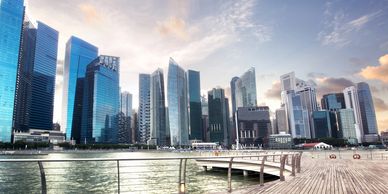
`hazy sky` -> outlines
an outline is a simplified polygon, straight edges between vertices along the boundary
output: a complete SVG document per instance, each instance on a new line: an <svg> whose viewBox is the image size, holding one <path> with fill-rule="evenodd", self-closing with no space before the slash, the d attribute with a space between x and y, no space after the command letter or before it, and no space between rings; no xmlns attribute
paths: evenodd
<svg viewBox="0 0 388 194"><path fill-rule="evenodd" d="M388 0L363 0L317 1L306 0L290 1L275 0L257 1L245 0L241 1L207 0L186 1L180 0L171 1L149 0L130 1L126 0L68 0L64 1L42 0L27 0L27 13L30 18L42 21L60 32L54 121L60 121L61 113L64 50L66 42L72 34L99 47L101 54L117 56L121 58L121 89L130 92L134 95L133 107L138 108L138 73L151 73L159 67L163 68L166 77L169 57L173 57L183 68L201 71L201 85L203 92L217 86L227 87L232 77L240 75L251 66L256 68L258 103L269 105L273 112L280 104L279 76L293 70L300 79L315 81L319 95L330 92L339 92L345 87L360 81L367 81L372 88L380 132L388 127Z"/></svg>

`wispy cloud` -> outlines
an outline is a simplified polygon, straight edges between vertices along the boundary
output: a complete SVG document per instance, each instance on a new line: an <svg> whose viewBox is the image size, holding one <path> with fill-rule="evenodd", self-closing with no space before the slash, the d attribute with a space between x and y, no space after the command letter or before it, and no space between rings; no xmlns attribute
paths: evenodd
<svg viewBox="0 0 388 194"><path fill-rule="evenodd" d="M82 13L84 18L83 19L87 22L92 24L96 23L102 19L101 15L100 14L97 10L95 6L93 4L87 3L82 3L78 5L78 7Z"/></svg>
<svg viewBox="0 0 388 194"><path fill-rule="evenodd" d="M175 17L171 17L166 20L167 21L162 22L158 22L158 24L157 28L158 32L164 36L171 36L177 38L181 40L188 40L189 36L186 28L186 24L184 20L181 18Z"/></svg>

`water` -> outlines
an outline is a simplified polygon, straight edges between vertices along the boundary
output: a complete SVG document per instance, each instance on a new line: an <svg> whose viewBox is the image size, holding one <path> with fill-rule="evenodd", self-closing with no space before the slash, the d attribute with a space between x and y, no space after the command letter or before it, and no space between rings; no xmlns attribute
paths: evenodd
<svg viewBox="0 0 388 194"><path fill-rule="evenodd" d="M117 165L116 161L96 162L79 162L49 162L43 163L45 169L48 193L118 193L118 186ZM157 161L120 161L120 189L121 193L178 193L179 167L179 160L159 160ZM39 167L37 163L0 163L0 193L40 193L41 187ZM210 171L206 172L192 160L187 160L186 184L188 193L200 193L223 192L227 191L227 171L215 172ZM192 153L150 152L112 152L108 153L98 152L74 152L72 153L51 153L47 155L35 155L13 156L0 155L0 159L23 158L65 159L80 158L138 158L161 157L173 157L192 156ZM258 176L252 176L244 177L240 171L232 175L232 188L241 188L260 183Z"/></svg>

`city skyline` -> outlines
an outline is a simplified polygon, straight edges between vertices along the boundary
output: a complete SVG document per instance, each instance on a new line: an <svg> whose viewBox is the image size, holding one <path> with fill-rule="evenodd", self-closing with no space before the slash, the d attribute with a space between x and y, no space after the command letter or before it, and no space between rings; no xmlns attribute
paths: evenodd
<svg viewBox="0 0 388 194"><path fill-rule="evenodd" d="M101 52L121 57L122 69L121 87L134 94L133 105L138 104L138 73L150 73L160 66L166 73L169 56L173 57L186 69L193 69L201 72L201 94L216 86L227 87L232 76L238 76L251 66L256 67L257 100L259 105L268 105L273 112L280 107L279 76L294 70L302 80L313 80L317 85L318 101L323 94L337 92L357 82L365 81L370 84L376 110L379 131L388 129L387 80L380 72L386 72L388 64L388 39L382 34L388 26L384 20L387 14L387 2L377 1L372 4L368 1L356 2L350 7L341 2L301 2L296 6L286 2L279 6L276 2L250 1L234 2L216 1L209 3L190 1L185 2L169 1L164 4L153 1L146 2L140 6L139 12L131 7L131 3L119 1L101 6L104 1L55 3L56 9L52 2L42 0L28 1L27 12L31 17L41 20L60 32L58 56L59 61L55 105L55 121L60 121L61 87L61 61L64 57L65 42L73 34L101 48ZM211 72L216 72L221 68L224 76L214 79ZM312 11L293 15L302 6ZM118 31L102 30L107 26ZM161 11L151 12L159 7L166 8ZM128 29L136 25L136 30ZM129 42L124 45L116 42ZM123 8L132 8L125 12ZM285 16L278 17L279 12ZM148 16L143 13L153 13ZM363 9L366 5L369 9Z"/></svg>

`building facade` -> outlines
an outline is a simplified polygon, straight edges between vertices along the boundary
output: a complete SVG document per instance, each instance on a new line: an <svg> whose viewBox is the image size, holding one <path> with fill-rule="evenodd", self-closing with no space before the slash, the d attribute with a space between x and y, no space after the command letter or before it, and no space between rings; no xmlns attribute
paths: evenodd
<svg viewBox="0 0 388 194"><path fill-rule="evenodd" d="M74 140L78 143L82 142L81 141L81 133L82 111L83 103L84 83L86 72L87 65L97 58L98 54L98 48L95 46L79 38L73 36L66 42L66 50L64 64L64 75L62 105L62 122L61 126L66 133L66 140Z"/></svg>
<svg viewBox="0 0 388 194"><path fill-rule="evenodd" d="M132 134L131 125L132 113L131 115L132 109L132 96L133 95L128 92L121 92L120 95L120 111L118 115L118 143L122 143L127 144L132 143Z"/></svg>
<svg viewBox="0 0 388 194"><path fill-rule="evenodd" d="M354 111L351 109L341 109L337 111L337 121L339 130L341 135L340 137L347 140L349 143L354 144L361 143L358 139L356 128L356 122L354 116Z"/></svg>
<svg viewBox="0 0 388 194"><path fill-rule="evenodd" d="M218 142L219 144L227 147L231 145L230 135L229 120L229 109L228 100L225 96L224 90L220 88L215 88L208 92L208 106L209 118L208 116L209 124L209 137L211 142Z"/></svg>
<svg viewBox="0 0 388 194"><path fill-rule="evenodd" d="M148 140L150 137L150 89L150 83L151 79L150 74L140 74L139 77L139 98L138 119L138 143L145 144L146 144Z"/></svg>
<svg viewBox="0 0 388 194"><path fill-rule="evenodd" d="M326 110L335 111L341 109L345 109L346 107L344 95L343 93L333 93L329 94L324 94L321 100L321 108Z"/></svg>
<svg viewBox="0 0 388 194"><path fill-rule="evenodd" d="M150 90L151 98L150 106L151 116L151 134L148 143L152 145L156 145L163 146L169 145L169 142L167 141L166 114L165 99L164 80L163 69L158 69L152 73L151 78L151 92Z"/></svg>
<svg viewBox="0 0 388 194"><path fill-rule="evenodd" d="M181 145L189 145L189 125L188 104L187 74L171 57L169 61L168 76L168 104L170 136L171 146Z"/></svg>
<svg viewBox="0 0 388 194"><path fill-rule="evenodd" d="M351 86L349 87L348 87L343 90L346 108L346 109L350 109L353 110L354 117L353 117L355 122L354 123L356 132L357 140L359 143L363 142L363 138L364 134L362 120L361 116L361 112L358 94L357 89L355 86Z"/></svg>
<svg viewBox="0 0 388 194"><path fill-rule="evenodd" d="M101 55L90 63L87 67L85 80L84 93L82 112L81 139L81 143L117 143L118 139L118 118L120 111L120 106L119 102L120 97L119 80L119 58L111 56Z"/></svg>
<svg viewBox="0 0 388 194"><path fill-rule="evenodd" d="M312 118L313 122L312 123L314 127L315 133L315 138L324 138L333 137L332 132L336 130L332 128L336 126L335 124L335 120L333 123L330 116L330 112L327 110L321 110L319 111L314 111L312 114Z"/></svg>
<svg viewBox="0 0 388 194"><path fill-rule="evenodd" d="M256 85L255 68L253 67L246 72L235 82L236 104L236 110L238 107L242 107L257 106L257 96Z"/></svg>
<svg viewBox="0 0 388 194"><path fill-rule="evenodd" d="M196 140L203 141L203 136L201 128L202 109L201 102L201 96L200 77L200 72L191 70L188 70L187 74L188 76L189 108L189 119L190 123L189 128L190 133L189 138L191 140Z"/></svg>
<svg viewBox="0 0 388 194"><path fill-rule="evenodd" d="M286 111L284 105L283 106L275 111L276 123L273 125L276 125L277 133L283 132L288 134L289 132L288 124L287 120L287 116Z"/></svg>
<svg viewBox="0 0 388 194"><path fill-rule="evenodd" d="M359 102L360 109L363 134L367 135L372 134L378 134L378 130L375 111L374 105L371 92L368 84L364 82L359 82L361 83L357 83L357 90Z"/></svg>
<svg viewBox="0 0 388 194"><path fill-rule="evenodd" d="M11 138L13 125L13 119L15 100L16 84L19 55L19 51L21 40L22 27L24 15L24 0L2 0L0 3L0 29L1 33L0 40L0 96L0 142L11 142Z"/></svg>

